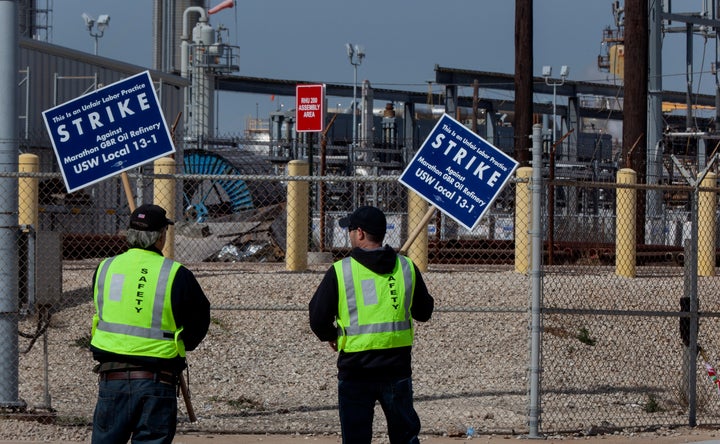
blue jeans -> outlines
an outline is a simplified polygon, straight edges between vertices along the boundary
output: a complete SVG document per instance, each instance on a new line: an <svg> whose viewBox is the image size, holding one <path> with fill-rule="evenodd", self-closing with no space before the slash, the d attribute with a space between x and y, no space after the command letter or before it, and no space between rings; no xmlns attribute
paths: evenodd
<svg viewBox="0 0 720 444"><path fill-rule="evenodd" d="M372 428L375 403L379 401L387 420L389 440L391 444L419 444L418 435L421 427L420 420L413 406L413 395L412 382L410 378L387 382L352 381L340 380L338 384L339 408L343 444L369 444L372 439Z"/></svg>
<svg viewBox="0 0 720 444"><path fill-rule="evenodd" d="M176 431L177 411L176 385L148 379L136 379L134 380L120 380L100 381L98 398L94 414L92 440L92 444L126 444L132 437L132 443L171 444Z"/></svg>

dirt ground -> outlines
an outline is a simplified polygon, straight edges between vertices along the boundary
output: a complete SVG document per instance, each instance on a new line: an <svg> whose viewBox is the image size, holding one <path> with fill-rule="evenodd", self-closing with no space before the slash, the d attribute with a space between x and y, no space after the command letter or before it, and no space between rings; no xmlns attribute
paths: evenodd
<svg viewBox="0 0 720 444"><path fill-rule="evenodd" d="M552 443L561 443L568 444L573 441L579 441L592 444L618 444L622 443L643 444L670 444L689 443L720 444L720 431L714 430L692 429L670 431L665 434L645 433L632 436L626 435L602 435L589 437L585 436L573 437L569 436L555 437L547 437L532 439ZM342 441L337 436L285 435L233 435L211 434L186 434L176 436L174 444L296 444L300 443L313 444L338 444ZM469 439L464 437L421 437L421 444L508 444L511 440L532 441L527 436L491 435L479 435ZM41 441L0 441L0 444L35 444ZM44 441L43 444L69 444L69 441ZM388 441L379 439L372 442L376 444L384 444Z"/></svg>
<svg viewBox="0 0 720 444"><path fill-rule="evenodd" d="M206 443L219 444L293 444L297 443L320 444L339 444L341 441L339 437L299 436L235 435L184 435L175 438L175 444L195 444ZM720 434L713 431L694 434L671 436L638 436L608 435L592 437L579 437L547 438L542 441L553 443L580 441L584 443L611 444L629 443L636 444L670 444L687 443L720 444ZM421 444L458 444L462 443L475 444L507 444L512 440L519 440L530 441L530 439L520 436L480 435L472 438L432 437L421 438ZM373 443L387 443L387 440L377 440Z"/></svg>
<svg viewBox="0 0 720 444"><path fill-rule="evenodd" d="M185 435L175 438L175 444L198 444L202 443L223 444L293 444L297 443L320 444L339 444L341 441L339 437L297 436L237 435L199 435L193 436ZM696 435L686 435L662 437L655 436L643 437L634 437L617 435L592 437L564 438L549 438L543 439L544 442L555 443L575 441L579 440L585 443L612 444L628 443L637 444L648 444L652 443L667 444L689 443L720 444L720 434L708 432ZM470 439L464 438L440 437L427 437L420 440L422 444L458 444L462 443L475 444L507 444L512 440L519 440L530 441L530 439L518 436L480 435ZM388 442L381 440L376 440L378 444Z"/></svg>

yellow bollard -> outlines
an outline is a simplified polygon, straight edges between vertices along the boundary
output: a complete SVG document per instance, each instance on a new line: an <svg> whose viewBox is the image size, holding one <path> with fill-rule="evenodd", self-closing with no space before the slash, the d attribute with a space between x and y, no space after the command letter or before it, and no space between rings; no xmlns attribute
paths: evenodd
<svg viewBox="0 0 720 444"><path fill-rule="evenodd" d="M175 194L175 178L157 178L154 182L154 204L160 206L166 210L168 219L175 221ZM174 175L176 172L176 163L174 159L169 157L165 157L156 160L154 163L154 174L159 175ZM163 255L170 259L174 258L175 234L175 229L173 225L168 226L166 241L163 250Z"/></svg>
<svg viewBox="0 0 720 444"><path fill-rule="evenodd" d="M715 276L716 236L716 221L715 217L717 209L717 193L714 191L700 191L699 195L698 210L698 276ZM717 188L717 173L709 172L702 181L701 188Z"/></svg>
<svg viewBox="0 0 720 444"><path fill-rule="evenodd" d="M307 269L307 262L309 227L309 182L290 180L287 187L287 234L285 258L286 262L286 269L290 271L303 271ZM288 176L309 176L309 162L302 160L293 160L288 163Z"/></svg>
<svg viewBox="0 0 720 444"><path fill-rule="evenodd" d="M636 223L637 191L633 188L618 188L616 195L616 275L626 277L636 277ZM625 168L619 170L617 176L617 184L634 185L637 183L637 175L635 171L631 169Z"/></svg>
<svg viewBox="0 0 720 444"><path fill-rule="evenodd" d="M426 272L428 268L428 232L426 228L421 230L409 247L407 253L408 257L412 260L421 272ZM413 232L413 228L414 224L420 223L427 212L429 206L427 202L415 192L409 190L408 195L408 232Z"/></svg>
<svg viewBox="0 0 720 444"><path fill-rule="evenodd" d="M519 273L527 273L530 267L531 251L531 247L530 232L532 220L532 210L531 183L532 167L522 167L517 169L516 176L520 181L516 183L515 198L515 249L514 253L515 271Z"/></svg>
<svg viewBox="0 0 720 444"><path fill-rule="evenodd" d="M38 209L39 181L37 177L20 177L18 183L18 223L21 225L32 225L37 231L38 225ZM22 173L35 173L39 172L39 156L32 154L21 154L19 157L18 171Z"/></svg>

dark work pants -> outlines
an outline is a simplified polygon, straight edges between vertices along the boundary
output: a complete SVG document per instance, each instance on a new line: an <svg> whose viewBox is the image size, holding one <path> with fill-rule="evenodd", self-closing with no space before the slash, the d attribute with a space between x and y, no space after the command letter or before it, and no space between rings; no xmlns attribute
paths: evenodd
<svg viewBox="0 0 720 444"><path fill-rule="evenodd" d="M419 444L418 435L421 427L420 420L413 406L413 397L412 382L410 378L387 382L377 382L340 380L338 384L339 410L343 444L369 444L372 439L372 430L375 404L378 400L387 419L389 440L391 444Z"/></svg>
<svg viewBox="0 0 720 444"><path fill-rule="evenodd" d="M136 379L134 380L122 380L100 381L98 397L93 420L92 444L126 444L130 438L132 443L163 444L171 444L176 431L177 409L176 386L151 379Z"/></svg>

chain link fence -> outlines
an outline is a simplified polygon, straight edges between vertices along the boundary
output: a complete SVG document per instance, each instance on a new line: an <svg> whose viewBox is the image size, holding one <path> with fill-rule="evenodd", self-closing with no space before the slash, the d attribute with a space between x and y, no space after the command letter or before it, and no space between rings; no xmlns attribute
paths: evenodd
<svg viewBox="0 0 720 444"><path fill-rule="evenodd" d="M188 357L193 404L200 421L191 424L182 405L179 430L213 432L338 433L335 355L312 335L307 320L307 304L331 262L349 254L349 240L336 221L358 205L376 205L388 215L387 243L399 250L428 210L396 181L400 171L366 170L367 175L348 177L312 162L295 177L287 175L287 163L256 151L256 141L230 149L187 150L162 167L150 165L127 174L133 195L129 202L121 178L113 178L67 195L61 178L42 157L36 172L4 175L2 195L12 202L16 180L20 182L17 243L18 264L4 263L12 282L18 269L17 310L12 310L6 348L4 407L12 413L45 419L59 424L86 427L91 423L97 388L88 346L92 313L92 274L101 259L126 249L123 235L132 205L153 201L167 207L175 220L169 254L195 273L212 303L212 324L205 342ZM710 230L697 239L700 252L712 250L712 271L694 279L688 271L687 241L702 209L692 210L692 186L620 186L614 182L555 180L542 184L543 249L541 327L538 333L530 330L530 294L534 272L518 267L518 259L531 256L528 229L529 180L515 179L509 184L473 232L436 211L407 253L428 270L422 273L437 306L432 321L417 326L413 358L416 404L425 433L464 436L469 426L479 433L528 434L529 380L531 334L541 334L540 429L543 433L640 429L686 425L719 425L719 392L708 379L703 359L714 365L720 358L714 338L718 337L715 207ZM635 277L617 273L618 235L629 235L615 224L618 211L637 211L648 198L620 201L621 190L632 190L631 196L655 196L661 208L641 214L634 236L655 236L652 245L637 244ZM298 229L307 244L307 261L299 272L288 267L289 239L297 239ZM306 186L306 212L289 211L288 190L294 185ZM696 194L713 197L703 205L717 202L715 185ZM340 156L348 147L329 147L326 152ZM702 358L689 352L697 342L705 353ZM380 412L375 426L379 434L385 429ZM15 377L11 362L19 361Z"/></svg>
<svg viewBox="0 0 720 444"><path fill-rule="evenodd" d="M717 329L716 226L716 183L697 194L707 194L710 213L707 228L697 240L697 249L710 253L712 263L705 272L699 273L686 258L693 245L692 226L697 226L697 211L691 209L695 190L689 186L625 186L612 183L588 183L557 181L549 184L548 190L560 188L575 211L568 211L567 205L555 206L554 216L549 210L542 220L560 219L559 229L555 234L557 256L543 267L542 412L542 429L556 431L594 430L600 432L634 427L650 429L666 426L718 424L718 391L698 358L697 362L689 351L693 343L688 330L693 318L688 316L689 304L682 302L692 297L700 301L698 343L715 366L719 351L712 345ZM635 246L632 277L621 272L624 258L619 248L623 241ZM634 230L617 224L614 216L632 210ZM658 195L662 210L639 203ZM653 245L636 244L637 236L656 239Z"/></svg>

